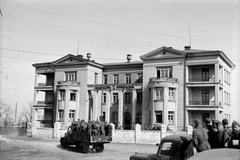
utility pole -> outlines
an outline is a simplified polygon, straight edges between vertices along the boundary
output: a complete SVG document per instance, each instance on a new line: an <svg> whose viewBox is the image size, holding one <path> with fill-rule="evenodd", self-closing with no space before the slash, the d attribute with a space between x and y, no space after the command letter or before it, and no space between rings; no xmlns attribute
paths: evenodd
<svg viewBox="0 0 240 160"><path fill-rule="evenodd" d="M15 125L17 122L17 104L16 102L15 109Z"/></svg>

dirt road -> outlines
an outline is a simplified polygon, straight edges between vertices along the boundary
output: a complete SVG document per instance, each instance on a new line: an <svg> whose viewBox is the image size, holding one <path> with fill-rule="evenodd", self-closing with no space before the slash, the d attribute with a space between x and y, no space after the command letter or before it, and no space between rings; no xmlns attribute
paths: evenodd
<svg viewBox="0 0 240 160"><path fill-rule="evenodd" d="M0 160L39 160L37 159L45 160L64 160L68 159L75 160L73 159L96 160L128 160L130 156L136 152L149 153L156 153L157 147L153 145L128 144L124 144L116 143L105 144L103 153L98 153L91 151L87 154L83 154L78 152L75 146L71 146L66 149L62 149L60 146L59 140L53 140L39 139L28 137L20 137L6 136L2 136L0 139Z"/></svg>

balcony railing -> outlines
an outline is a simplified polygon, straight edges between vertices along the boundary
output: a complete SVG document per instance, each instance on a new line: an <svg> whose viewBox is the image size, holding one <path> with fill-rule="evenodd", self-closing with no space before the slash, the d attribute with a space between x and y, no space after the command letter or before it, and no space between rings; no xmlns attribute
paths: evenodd
<svg viewBox="0 0 240 160"><path fill-rule="evenodd" d="M215 82L215 78L214 77L208 78L204 78L200 77L202 78L189 78L189 82Z"/></svg>
<svg viewBox="0 0 240 160"><path fill-rule="evenodd" d="M37 101L37 104L33 106L40 107L45 107L52 108L53 106L53 101Z"/></svg>
<svg viewBox="0 0 240 160"><path fill-rule="evenodd" d="M53 86L54 83L38 83L38 87L51 86Z"/></svg>
<svg viewBox="0 0 240 160"><path fill-rule="evenodd" d="M214 106L215 105L215 101L189 101L189 105L213 105Z"/></svg>
<svg viewBox="0 0 240 160"><path fill-rule="evenodd" d="M58 81L58 85L80 85L80 82L76 81Z"/></svg>

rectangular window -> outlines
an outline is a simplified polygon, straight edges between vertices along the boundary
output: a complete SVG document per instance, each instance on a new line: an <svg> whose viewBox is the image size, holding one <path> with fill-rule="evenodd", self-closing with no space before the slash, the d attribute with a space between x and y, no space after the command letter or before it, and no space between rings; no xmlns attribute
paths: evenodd
<svg viewBox="0 0 240 160"><path fill-rule="evenodd" d="M157 67L157 78L172 78L172 67L171 66L169 67Z"/></svg>
<svg viewBox="0 0 240 160"><path fill-rule="evenodd" d="M77 93L74 92L70 93L70 99L71 101L75 101L76 99L76 94Z"/></svg>
<svg viewBox="0 0 240 160"><path fill-rule="evenodd" d="M156 91L156 100L163 100L164 96L163 98L164 89L162 88L157 88Z"/></svg>
<svg viewBox="0 0 240 160"><path fill-rule="evenodd" d="M118 101L118 93L113 93L113 103L117 103Z"/></svg>
<svg viewBox="0 0 240 160"><path fill-rule="evenodd" d="M97 84L98 82L98 73L95 73L94 76L94 84Z"/></svg>
<svg viewBox="0 0 240 160"><path fill-rule="evenodd" d="M168 124L174 124L174 112L173 111L169 111L168 114Z"/></svg>
<svg viewBox="0 0 240 160"><path fill-rule="evenodd" d="M59 95L59 100L65 100L65 91L64 90L60 90Z"/></svg>
<svg viewBox="0 0 240 160"><path fill-rule="evenodd" d="M155 111L156 117L156 123L162 123L162 111Z"/></svg>
<svg viewBox="0 0 240 160"><path fill-rule="evenodd" d="M126 81L127 85L129 83L131 83L131 74L126 74Z"/></svg>
<svg viewBox="0 0 240 160"><path fill-rule="evenodd" d="M107 84L107 77L108 79L107 75L104 75L103 80L104 84Z"/></svg>
<svg viewBox="0 0 240 160"><path fill-rule="evenodd" d="M65 81L77 81L77 72L65 72Z"/></svg>
<svg viewBox="0 0 240 160"><path fill-rule="evenodd" d="M72 121L73 121L73 120L75 117L75 110L69 110L69 120Z"/></svg>
<svg viewBox="0 0 240 160"><path fill-rule="evenodd" d="M62 121L63 120L63 116L64 112L63 110L59 110L59 120Z"/></svg>
<svg viewBox="0 0 240 160"><path fill-rule="evenodd" d="M106 101L106 93L103 93L103 96L102 103L104 103L105 105Z"/></svg>
<svg viewBox="0 0 240 160"><path fill-rule="evenodd" d="M131 102L131 94L129 93L125 93L125 104L130 104Z"/></svg>
<svg viewBox="0 0 240 160"><path fill-rule="evenodd" d="M209 105L209 90L202 90L202 104L205 105Z"/></svg>
<svg viewBox="0 0 240 160"><path fill-rule="evenodd" d="M209 68L203 68L202 71L202 80L205 81L209 81Z"/></svg>
<svg viewBox="0 0 240 160"><path fill-rule="evenodd" d="M119 76L120 75L116 74L114 76L114 84L118 84L119 82Z"/></svg>
<svg viewBox="0 0 240 160"><path fill-rule="evenodd" d="M138 77L138 81L137 79L138 83L142 83L143 79L143 78L142 74L143 75L142 73L138 73L137 75Z"/></svg>
<svg viewBox="0 0 240 160"><path fill-rule="evenodd" d="M137 104L141 104L142 102L142 93L141 92L137 92Z"/></svg>
<svg viewBox="0 0 240 160"><path fill-rule="evenodd" d="M175 100L175 88L169 88L169 100Z"/></svg>

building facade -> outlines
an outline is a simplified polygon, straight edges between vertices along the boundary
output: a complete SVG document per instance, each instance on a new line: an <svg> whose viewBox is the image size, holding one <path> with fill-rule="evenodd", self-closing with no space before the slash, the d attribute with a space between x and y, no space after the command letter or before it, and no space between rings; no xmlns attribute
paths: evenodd
<svg viewBox="0 0 240 160"><path fill-rule="evenodd" d="M41 127L52 127L54 122L70 123L74 120L97 121L104 121L114 123L117 128L130 129L137 123L142 124L142 129L152 129L154 125L159 123L168 125L173 130L185 129L186 125L192 125L195 118L203 120L208 117L220 120L224 118L231 120L231 95L230 91L231 83L231 70L234 69L234 65L228 57L221 51L216 51L194 50L186 46L184 50L177 50L170 47L162 47L139 57L141 61L131 62L131 55L127 55L127 62L100 64L91 59L91 54L87 54L86 59L81 55L67 55L53 62L32 64L35 68L34 107L33 117L34 121L38 121Z"/></svg>

